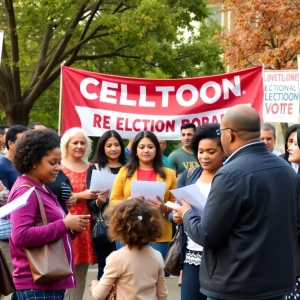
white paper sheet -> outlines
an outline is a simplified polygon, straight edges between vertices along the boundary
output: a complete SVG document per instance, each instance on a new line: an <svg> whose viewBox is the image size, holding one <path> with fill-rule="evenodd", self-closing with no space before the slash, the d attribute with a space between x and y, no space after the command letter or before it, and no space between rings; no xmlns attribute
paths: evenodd
<svg viewBox="0 0 300 300"><path fill-rule="evenodd" d="M163 202L164 198L165 190L166 186L166 182L146 181L133 180L132 182L131 191L131 196L134 197L139 197L143 196L145 199L149 199L157 201L157 197L158 195Z"/></svg>
<svg viewBox="0 0 300 300"><path fill-rule="evenodd" d="M171 209L176 211L176 208L181 205L177 204L179 203L170 202L172 201L167 201L165 204L165 206L170 207L168 208L172 208Z"/></svg>
<svg viewBox="0 0 300 300"><path fill-rule="evenodd" d="M3 218L7 216L13 212L14 211L20 208L26 204L28 199L30 195L34 190L35 188L33 187L19 197L15 199L11 202L5 205L0 208L0 218Z"/></svg>
<svg viewBox="0 0 300 300"><path fill-rule="evenodd" d="M180 201L181 198L191 205L192 209L198 214L202 216L206 202L206 197L202 194L200 190L195 183L184 187L172 190L169 191Z"/></svg>
<svg viewBox="0 0 300 300"><path fill-rule="evenodd" d="M113 185L116 175L105 171L92 170L92 174L90 186L90 190L98 190L102 191L107 190L112 190Z"/></svg>

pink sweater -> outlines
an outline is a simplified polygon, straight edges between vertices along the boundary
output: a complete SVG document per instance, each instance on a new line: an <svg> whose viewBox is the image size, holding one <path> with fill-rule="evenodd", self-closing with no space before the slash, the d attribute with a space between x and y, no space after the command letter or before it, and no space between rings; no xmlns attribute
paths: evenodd
<svg viewBox="0 0 300 300"><path fill-rule="evenodd" d="M116 283L116 288L117 300L167 300L167 292L164 274L164 264L162 256L159 252L147 246L144 247L140 250L133 248L131 250L126 246L119 250L111 253L106 260L106 266L104 270L104 274L98 284L91 292L93 297L98 300L105 300L113 284Z"/></svg>
<svg viewBox="0 0 300 300"><path fill-rule="evenodd" d="M59 290L76 287L74 275L68 278L51 284L36 284L33 280L30 268L23 248L40 246L58 239L62 238L64 243L65 249L70 265L74 273L73 253L71 236L63 221L65 214L58 202L55 195L48 189L46 190L28 177L23 176L19 176L12 188L8 201L9 203L28 190L30 187L22 187L16 190L20 185L27 183L35 187L42 199L45 209L47 219L49 224L45 226L34 226L35 223L41 223L41 216L37 198L35 192L31 194L25 206L17 210L10 215L12 223L12 235L9 242L10 246L13 268L14 266L13 278L17 290L31 289L46 290Z"/></svg>

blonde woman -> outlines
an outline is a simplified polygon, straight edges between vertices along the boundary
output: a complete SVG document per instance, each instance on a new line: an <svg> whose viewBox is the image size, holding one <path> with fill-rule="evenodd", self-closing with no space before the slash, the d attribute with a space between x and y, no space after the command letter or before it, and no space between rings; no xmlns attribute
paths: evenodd
<svg viewBox="0 0 300 300"><path fill-rule="evenodd" d="M91 146L92 142L81 128L72 128L65 132L61 139L62 163L62 170L70 180L75 194L76 203L73 207L69 208L70 213L77 215L89 214L87 203L87 200L97 198L97 194L101 191L90 190L86 188L86 182L87 172L90 165L88 161L91 151ZM66 291L65 300L82 300L86 283L86 278L89 264L96 263L96 258L91 237L91 221L89 226L75 238L74 242L75 270L77 287Z"/></svg>

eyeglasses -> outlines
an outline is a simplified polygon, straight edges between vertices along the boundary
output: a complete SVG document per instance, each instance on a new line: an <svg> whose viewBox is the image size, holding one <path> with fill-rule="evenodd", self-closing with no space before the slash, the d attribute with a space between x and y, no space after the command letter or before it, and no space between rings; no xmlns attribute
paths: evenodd
<svg viewBox="0 0 300 300"><path fill-rule="evenodd" d="M221 129L222 128L218 129L217 128L216 133L218 136L222 134L220 133L224 130L231 130L232 132L236 132L236 131L230 128L225 128Z"/></svg>

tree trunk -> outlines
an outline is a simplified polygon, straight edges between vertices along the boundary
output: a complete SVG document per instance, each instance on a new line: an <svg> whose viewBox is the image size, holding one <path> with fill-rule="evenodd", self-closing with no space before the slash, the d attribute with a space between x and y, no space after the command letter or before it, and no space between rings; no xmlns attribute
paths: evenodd
<svg viewBox="0 0 300 300"><path fill-rule="evenodd" d="M285 142L285 138L286 132L288 128L288 123L280 123L282 133L283 139L284 144Z"/></svg>
<svg viewBox="0 0 300 300"><path fill-rule="evenodd" d="M7 123L9 126L14 125L23 125L27 126L29 122L29 115L31 107L29 107L23 103L18 103L20 104L15 104L9 105L8 109L5 109L6 119L7 117Z"/></svg>

